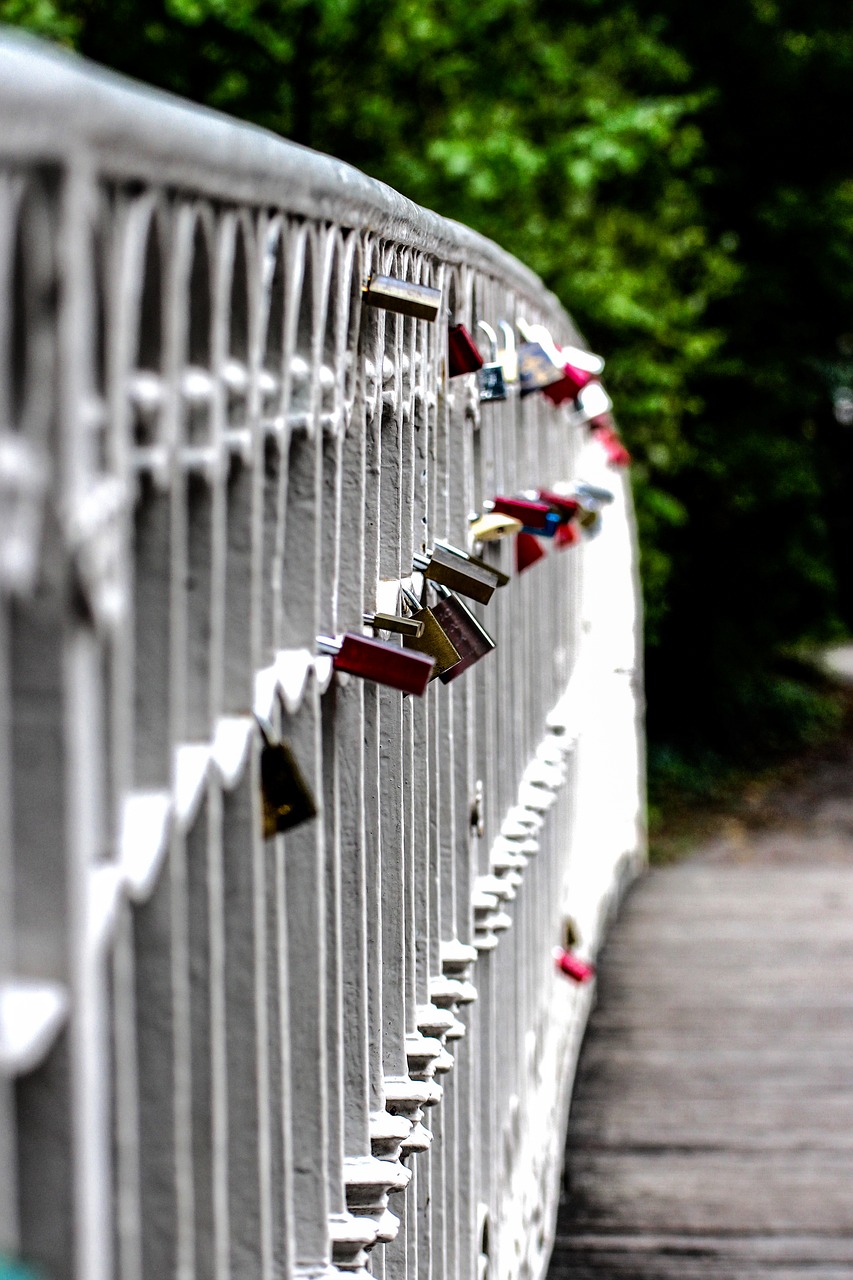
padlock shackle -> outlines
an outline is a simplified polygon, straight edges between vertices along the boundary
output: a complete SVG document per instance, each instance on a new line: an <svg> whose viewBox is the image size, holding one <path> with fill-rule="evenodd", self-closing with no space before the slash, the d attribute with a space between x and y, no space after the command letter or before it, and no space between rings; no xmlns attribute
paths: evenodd
<svg viewBox="0 0 853 1280"><path fill-rule="evenodd" d="M477 324L477 328L482 330L485 333L490 344L490 360L496 364L498 361L498 356L497 335L495 331L487 322L480 320Z"/></svg>
<svg viewBox="0 0 853 1280"><path fill-rule="evenodd" d="M335 656L341 651L341 640L331 636L322 635L316 637L316 642L318 653L324 656Z"/></svg>
<svg viewBox="0 0 853 1280"><path fill-rule="evenodd" d="M423 607L418 597L401 583L400 590L404 600L414 611L419 612Z"/></svg>
<svg viewBox="0 0 853 1280"><path fill-rule="evenodd" d="M516 347L515 332L512 325L504 320L500 320L499 326L504 338L504 350L507 352L516 352Z"/></svg>

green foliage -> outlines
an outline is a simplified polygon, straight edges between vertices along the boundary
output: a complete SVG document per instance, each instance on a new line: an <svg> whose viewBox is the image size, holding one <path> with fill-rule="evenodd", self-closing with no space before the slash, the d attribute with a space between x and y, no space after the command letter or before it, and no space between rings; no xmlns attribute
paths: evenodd
<svg viewBox="0 0 853 1280"><path fill-rule="evenodd" d="M608 356L607 382L632 454L644 572L653 757L700 761L737 754L732 743L778 743L821 721L821 695L778 665L785 645L853 625L853 438L831 415L831 397L853 384L853 138L844 128L853 95L853 26L841 0L718 0L712 7L662 0L397 0L0 0L0 18L70 43L100 61L348 160L423 203L480 229L527 261L563 299L594 347Z"/></svg>

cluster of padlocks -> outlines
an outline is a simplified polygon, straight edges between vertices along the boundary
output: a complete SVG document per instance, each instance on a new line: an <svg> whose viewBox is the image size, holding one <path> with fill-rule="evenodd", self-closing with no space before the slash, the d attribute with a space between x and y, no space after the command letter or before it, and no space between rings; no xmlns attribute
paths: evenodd
<svg viewBox="0 0 853 1280"><path fill-rule="evenodd" d="M419 595L414 577L401 577L397 607L405 612L364 612L362 621L374 636L352 632L316 638L318 653L331 657L334 670L421 697L435 678L447 685L496 648L492 637L460 596L486 606L497 588L507 586L511 576L485 557L490 544L514 537L516 574L525 571L546 555L542 540L551 540L555 548L565 548L598 531L602 507L614 499L611 490L582 481L555 481L553 488L526 489L517 495L496 495L470 518L471 552L437 538L430 551L414 555L411 575L419 575ZM503 346L490 323L478 321L491 347L487 362L464 323L448 326L447 377L476 374L480 402L506 401L511 390L524 397L541 391L555 406L574 401L569 426L587 426L612 466L623 467L631 461L611 416L612 403L600 380L605 360L581 347L557 345L546 325L516 321L523 341L517 345L513 325L499 321ZM271 727L261 725L266 744L262 758L264 833L270 838L316 816L317 805L288 744L272 742ZM361 296L365 305L435 323L442 313L442 290L394 277L375 274L368 281ZM562 961L562 972L585 981L593 971L578 960L575 967ZM390 634L401 637L401 646L389 640Z"/></svg>

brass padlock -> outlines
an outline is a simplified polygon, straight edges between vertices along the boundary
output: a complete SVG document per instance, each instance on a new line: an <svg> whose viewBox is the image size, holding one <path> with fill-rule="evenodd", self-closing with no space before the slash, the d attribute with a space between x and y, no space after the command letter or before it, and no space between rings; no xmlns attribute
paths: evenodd
<svg viewBox="0 0 853 1280"><path fill-rule="evenodd" d="M486 570L494 575L497 579L497 587L504 587L511 581L510 575L502 571L490 562L482 558L454 547L441 540L436 540L438 544L475 566Z"/></svg>
<svg viewBox="0 0 853 1280"><path fill-rule="evenodd" d="M380 613L372 613L364 612L363 617L364 623L375 631L382 630L415 639L419 638L423 632L423 623L409 617Z"/></svg>
<svg viewBox="0 0 853 1280"><path fill-rule="evenodd" d="M508 398L503 365L498 357L497 336L493 328L483 321L479 321L477 327L485 333L490 343L490 359L479 369L477 376L479 391L480 402L499 401L504 401Z"/></svg>
<svg viewBox="0 0 853 1280"><path fill-rule="evenodd" d="M465 552L444 543L437 542L429 553L416 555L413 562L415 569L421 571L426 579L443 585L483 604L488 603L498 585L498 574L493 569L474 564Z"/></svg>
<svg viewBox="0 0 853 1280"><path fill-rule="evenodd" d="M563 929L562 946L567 951L571 951L580 944L581 938L579 930L575 921L572 917L568 916L564 918Z"/></svg>
<svg viewBox="0 0 853 1280"><path fill-rule="evenodd" d="M263 833L264 839L269 839L317 816L318 808L314 797L289 746L283 742L275 742L268 728L258 719L264 741L260 759L261 777Z"/></svg>
<svg viewBox="0 0 853 1280"><path fill-rule="evenodd" d="M430 287L388 276L377 275L371 277L362 295L364 302L368 305L429 321L435 321L440 313L441 303L441 291Z"/></svg>
<svg viewBox="0 0 853 1280"><path fill-rule="evenodd" d="M447 634L434 615L432 610L422 605L415 594L401 586L401 592L406 603L412 611L413 619L422 625L422 631L418 637L403 637L403 647L414 649L431 657L436 665L431 679L442 676L460 662L461 656Z"/></svg>

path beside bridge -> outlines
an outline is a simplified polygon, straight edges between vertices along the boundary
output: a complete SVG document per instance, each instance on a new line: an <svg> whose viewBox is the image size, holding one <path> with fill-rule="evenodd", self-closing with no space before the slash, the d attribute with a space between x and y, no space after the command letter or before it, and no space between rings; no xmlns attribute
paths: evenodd
<svg viewBox="0 0 853 1280"><path fill-rule="evenodd" d="M632 892L601 959L598 1003L585 1041L570 1125L565 1182L550 1280L853 1280L853 748L847 747L761 802L777 819L756 829L736 820L679 865L656 868Z"/></svg>

